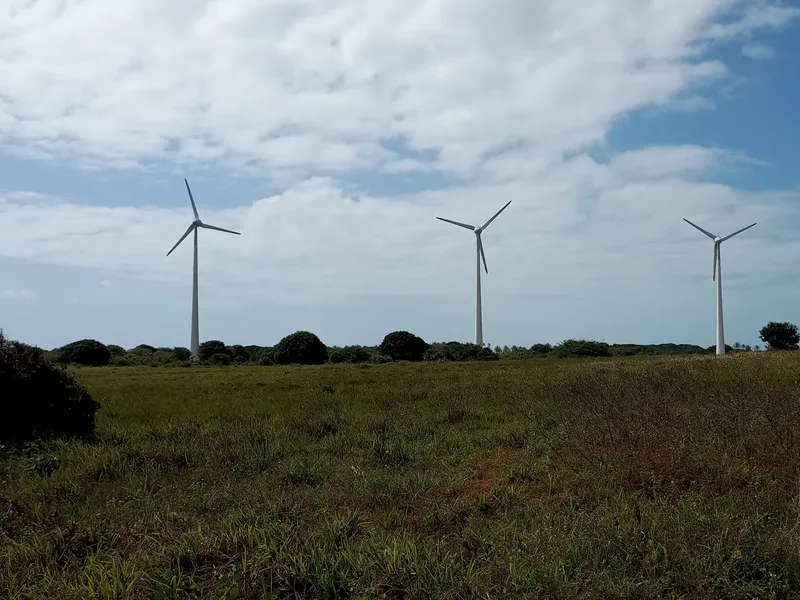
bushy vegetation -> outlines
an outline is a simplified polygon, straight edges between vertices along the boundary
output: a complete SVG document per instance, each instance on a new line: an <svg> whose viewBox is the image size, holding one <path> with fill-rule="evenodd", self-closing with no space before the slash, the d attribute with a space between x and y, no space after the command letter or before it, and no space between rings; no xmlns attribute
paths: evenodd
<svg viewBox="0 0 800 600"><path fill-rule="evenodd" d="M410 364L219 369L111 368L76 370L80 383L103 401L94 442L47 445L0 460L0 597L30 599L143 598L564 598L794 598L800 588L797 474L800 470L800 408L797 399L800 353L733 353L723 361L711 356L499 361L465 364Z"/></svg>
<svg viewBox="0 0 800 600"><path fill-rule="evenodd" d="M296 364L315 365L325 363L328 359L328 351L326 345L313 333L306 331L298 331L283 338L277 345L274 352L274 362L281 365Z"/></svg>
<svg viewBox="0 0 800 600"><path fill-rule="evenodd" d="M356 345L351 345L343 347L331 349L329 359L331 363L350 363L354 364L363 363L367 363L372 361L373 355L370 351L362 346Z"/></svg>
<svg viewBox="0 0 800 600"><path fill-rule="evenodd" d="M0 419L0 444L12 444L41 438L64 437L87 437L93 433L95 425L95 413L99 405L66 371L46 359L41 349L7 339L0 332L0 386L2 415ZM0 516L0 529L3 524Z"/></svg>
<svg viewBox="0 0 800 600"><path fill-rule="evenodd" d="M498 358L509 360L649 355L655 356L715 354L715 345L704 348L696 345L671 343L643 345L631 344L608 344L604 342L581 340L566 340L554 346L548 343L537 343L529 347L515 346L496 347L492 350L458 342L428 344L422 338L406 331L397 331L387 335L379 346L363 346L327 347L311 332L298 332L283 339L283 350L279 353L279 346L237 345L228 346L220 340L209 340L200 345L200 363L208 365L234 365L319 364L323 362L359 364L380 364L404 360L446 362L494 360ZM182 347L168 348L142 344L128 350L116 345L108 345L109 365L118 366L190 366L190 350ZM761 330L761 336L771 349L797 350L799 337L797 327L790 323L770 323ZM91 340L83 340L46 353L49 358L66 363L86 364L86 360L95 360L92 348L104 353L101 343ZM737 343L726 346L726 352L751 352L760 348ZM300 352L301 346L312 354L302 356L298 354L288 358L291 353ZM82 363L76 359L81 353L91 356ZM103 364L101 355L97 364Z"/></svg>
<svg viewBox="0 0 800 600"><path fill-rule="evenodd" d="M482 347L475 344L466 344L453 341L448 343L434 344L427 349L423 355L424 360L430 362L450 362L475 361L498 360L499 356L495 351L487 347Z"/></svg>
<svg viewBox="0 0 800 600"><path fill-rule="evenodd" d="M65 364L77 364L91 366L103 366L108 365L111 358L111 354L108 348L104 344L92 339L84 339L66 345L61 348L58 353L58 362Z"/></svg>
<svg viewBox="0 0 800 600"><path fill-rule="evenodd" d="M390 358L394 361L419 361L423 360L423 356L429 346L422 338L406 331L395 331L385 336L379 347L380 353Z"/></svg>
<svg viewBox="0 0 800 600"><path fill-rule="evenodd" d="M800 336L797 326L791 323L785 322L770 322L760 330L760 339L767 344L769 349L774 350L797 350L800 342Z"/></svg>
<svg viewBox="0 0 800 600"><path fill-rule="evenodd" d="M587 357L609 357L612 355L610 345L604 342L571 339L566 340L555 346L549 354L550 356L558 358Z"/></svg>

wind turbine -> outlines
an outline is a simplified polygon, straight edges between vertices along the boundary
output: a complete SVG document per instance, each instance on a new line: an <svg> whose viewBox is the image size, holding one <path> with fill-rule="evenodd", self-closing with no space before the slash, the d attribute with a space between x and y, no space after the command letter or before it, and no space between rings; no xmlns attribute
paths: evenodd
<svg viewBox="0 0 800 600"><path fill-rule="evenodd" d="M488 275L488 270L481 238L481 234L489 225L511 202L510 200L482 226L479 227L439 217L435 218L470 230L474 232L476 238L477 254L476 301L475 326L475 344L483 347L482 322L481 291L481 260Z"/></svg>
<svg viewBox="0 0 800 600"><path fill-rule="evenodd" d="M717 316L716 329L716 354L721 355L725 354L724 332L723 319L722 294L721 258L720 249L721 243L756 225L756 222L724 237L720 237L709 232L688 220L684 218L683 220L710 238L714 241L713 270L713 274L712 278L716 280L717 284L717 305L716 312Z"/></svg>
<svg viewBox="0 0 800 600"><path fill-rule="evenodd" d="M190 348L192 361L199 361L199 326L198 303L198 229L203 228L215 230L237 235L242 235L237 232L206 224L201 221L187 180L184 179L194 215L195 218L183 235L167 254L168 257L181 243L190 233L194 232L193 289L191 339Z"/></svg>

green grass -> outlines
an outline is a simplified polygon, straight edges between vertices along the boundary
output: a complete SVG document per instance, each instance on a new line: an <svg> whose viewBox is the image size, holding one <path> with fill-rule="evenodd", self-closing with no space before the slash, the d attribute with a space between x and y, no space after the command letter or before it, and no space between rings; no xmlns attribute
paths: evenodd
<svg viewBox="0 0 800 600"><path fill-rule="evenodd" d="M116 598L800 598L800 353L760 353L725 357L663 358L362 366L77 369L76 376L102 404L95 441L41 444L0 458L0 597L56 600Z"/></svg>

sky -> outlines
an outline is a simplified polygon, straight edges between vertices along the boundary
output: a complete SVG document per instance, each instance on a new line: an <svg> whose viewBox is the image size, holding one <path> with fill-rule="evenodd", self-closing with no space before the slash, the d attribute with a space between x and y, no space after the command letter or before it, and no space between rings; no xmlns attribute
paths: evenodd
<svg viewBox="0 0 800 600"><path fill-rule="evenodd" d="M472 232L435 220L436 215L480 226L510 199L512 203L482 235L489 272L483 276L483 340L493 345L527 345L579 337L617 343L714 343L716 285L712 280L713 243L681 219L686 218L722 236L755 222L759 225L721 245L726 342L759 343L758 330L769 321L800 321L797 234L800 223L800 3L773 0L380 0L115 0L5 0L0 8L0 325L8 337L50 349L84 337L120 345L189 346L191 320L192 238L165 256L193 219L183 179L188 178L203 222L242 232L241 237L204 229L199 234L200 339L269 346L298 329L314 331L328 345L377 344L389 331L409 330L429 341L473 341L476 247Z"/></svg>

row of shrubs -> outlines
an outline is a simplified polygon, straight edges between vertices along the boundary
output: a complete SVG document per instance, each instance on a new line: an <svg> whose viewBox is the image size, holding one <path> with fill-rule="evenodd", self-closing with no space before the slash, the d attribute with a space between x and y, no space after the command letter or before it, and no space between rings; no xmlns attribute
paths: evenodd
<svg viewBox="0 0 800 600"><path fill-rule="evenodd" d="M314 334L303 330L285 337L275 347L229 345L215 339L200 344L200 362L212 365L269 365L280 364L367 363L378 364L397 361L417 361L440 362L518 359L584 357L603 357L642 354L700 354L709 351L698 346L667 344L655 346L612 345L602 342L579 340L566 340L558 345L536 344L530 347L481 347L474 344L454 342L428 344L420 337L405 331L394 332L386 336L379 346L352 345L341 347L328 347ZM106 346L95 340L81 340L49 352L49 358L57 363L96 366L189 365L191 356L188 348L158 348L142 344L129 350L113 345Z"/></svg>
<svg viewBox="0 0 800 600"><path fill-rule="evenodd" d="M283 338L276 346L240 345L229 345L217 340L204 341L199 347L200 363L214 365L273 365L343 363L369 363L378 364L399 361L445 361L496 360L500 357L496 351L475 345L456 342L429 344L417 336L405 331L394 332L386 336L380 346L367 346L353 345L341 347L327 347L315 334L305 331L299 331ZM84 339L47 352L47 357L54 362L61 364L75 364L93 366L189 365L191 357L190 349L179 347L169 348L140 345L128 350L116 345L105 345L96 340Z"/></svg>
<svg viewBox="0 0 800 600"><path fill-rule="evenodd" d="M535 344L530 347L483 347L473 344L454 342L429 344L418 336L406 331L398 331L388 334L378 346L361 346L327 347L314 333L299 331L285 337L274 347L251 345L229 345L217 340L206 341L200 345L200 361L205 364L221 365L242 364L268 365L342 363L383 363L397 361L428 361L432 362L513 359L630 356L635 355L680 355L714 353L715 346L706 348L688 344L660 344L654 345L610 344L603 342L583 340L566 340L557 345ZM191 352L186 347L158 348L144 344L128 350L116 345L107 346L95 340L86 339L75 342L49 352L49 359L62 364L80 364L93 366L178 365L190 365ZM798 339L797 328L790 323L770 323L761 330L762 339L775 349L796 349ZM753 351L750 346L736 344L726 347L728 351Z"/></svg>

